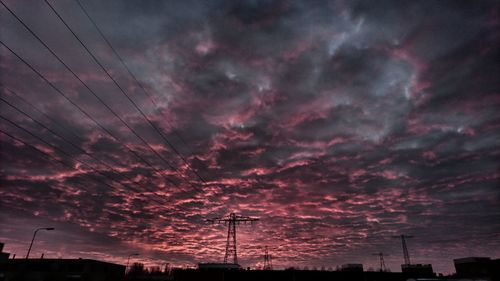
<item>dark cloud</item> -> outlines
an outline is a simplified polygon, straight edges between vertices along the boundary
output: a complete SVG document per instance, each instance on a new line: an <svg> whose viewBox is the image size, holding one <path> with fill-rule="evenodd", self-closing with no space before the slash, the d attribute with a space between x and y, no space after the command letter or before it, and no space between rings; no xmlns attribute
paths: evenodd
<svg viewBox="0 0 500 281"><path fill-rule="evenodd" d="M28 61L63 93L114 135L108 135L2 46L0 50L2 98L44 124L44 128L4 102L0 103L1 116L0 129L30 145L24 144L1 133L0 190L0 240L7 242L7 250L22 256L33 227L53 225L58 231L41 236L33 255L88 257L124 262L130 252L141 252L141 261L153 265L165 260L177 265L222 259L225 236L224 226L208 225L204 219L236 211L261 218L257 225L239 228L240 261L245 265L260 266L264 245L271 246L275 266L333 266L348 262L361 262L372 268L378 263L370 253L384 251L391 255L386 260L393 270L400 268L399 243L390 236L403 233L416 235L408 243L414 261L433 264L438 271L452 272L452 259L465 256L496 256L500 254L499 132L498 2L447 1L429 2L403 1L175 1L163 2L111 1L82 3L146 90L137 85L74 2L52 4L136 104L189 163L189 168L110 80L43 2L27 5L13 1L7 3L78 76L99 97L162 156L162 160L131 132L2 7L0 31L1 40ZM14 125L30 130L33 136ZM193 170L206 181L201 182Z"/></svg>

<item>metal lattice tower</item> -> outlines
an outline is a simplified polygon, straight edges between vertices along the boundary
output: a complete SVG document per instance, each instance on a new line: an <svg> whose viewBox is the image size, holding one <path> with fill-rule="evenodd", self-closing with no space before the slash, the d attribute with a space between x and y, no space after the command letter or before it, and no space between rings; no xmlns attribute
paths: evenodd
<svg viewBox="0 0 500 281"><path fill-rule="evenodd" d="M224 259L224 263L228 263L228 259L232 255L234 265L238 263L237 256L237 250L236 229L236 225L241 223L245 224L247 223L251 223L259 220L256 218L252 218L252 217L236 215L235 213L230 213L230 215L225 217L219 217L206 220L213 223L223 223L228 225L227 237L225 254Z"/></svg>
<svg viewBox="0 0 500 281"><path fill-rule="evenodd" d="M380 271L383 272L387 271L387 270L384 259L384 254L381 252L377 253L375 253L372 255L379 256L380 266ZM386 254L385 256L387 256Z"/></svg>
<svg viewBox="0 0 500 281"><path fill-rule="evenodd" d="M405 264L411 264L410 258L406 242L406 238L413 238L413 236L411 235L406 235L402 234L398 236L393 236L393 238L401 238L403 251L404 259Z"/></svg>
<svg viewBox="0 0 500 281"><path fill-rule="evenodd" d="M270 256L268 252L268 248L269 247L265 246L264 263L263 271L264 270L272 270L272 259L271 254Z"/></svg>

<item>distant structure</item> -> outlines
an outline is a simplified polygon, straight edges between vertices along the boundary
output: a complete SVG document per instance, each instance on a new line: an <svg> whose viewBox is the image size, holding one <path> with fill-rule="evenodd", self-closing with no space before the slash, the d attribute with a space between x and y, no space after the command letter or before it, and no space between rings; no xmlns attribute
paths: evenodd
<svg viewBox="0 0 500 281"><path fill-rule="evenodd" d="M434 277L435 275L431 264L403 264L402 266L401 264L402 273L406 274L413 277L422 277L420 278L429 277Z"/></svg>
<svg viewBox="0 0 500 281"><path fill-rule="evenodd" d="M101 261L86 259L16 259L0 260L0 280L87 280L85 281L121 280L124 278L125 266Z"/></svg>
<svg viewBox="0 0 500 281"><path fill-rule="evenodd" d="M9 259L10 254L8 253L3 252L4 243L0 243L0 260L5 260Z"/></svg>
<svg viewBox="0 0 500 281"><path fill-rule="evenodd" d="M402 273L410 276L419 277L434 277L435 275L431 264L411 264L409 252L407 247L406 238L413 238L413 235L408 235L402 234L397 236L393 236L393 238L400 238L402 243L404 262L401 266Z"/></svg>
<svg viewBox="0 0 500 281"><path fill-rule="evenodd" d="M223 223L224 225L228 225L227 239L226 243L226 247L224 259L224 264L228 264L228 259L232 255L233 264L238 264L237 255L237 250L236 229L236 225L241 223L245 224L248 223L252 223L259 220L251 217L238 215L234 213L230 213L230 215L226 217L219 217L206 220L213 223Z"/></svg>
<svg viewBox="0 0 500 281"><path fill-rule="evenodd" d="M264 263L263 271L264 270L271 270L273 269L272 264L272 259L271 254L270 256L268 252L268 248L269 247L265 246Z"/></svg>
<svg viewBox="0 0 500 281"><path fill-rule="evenodd" d="M340 269L340 271L345 272L363 272L363 265L361 264L343 264Z"/></svg>
<svg viewBox="0 0 500 281"><path fill-rule="evenodd" d="M383 272L387 271L387 270L384 259L384 254L381 252L377 253L375 253L372 255L379 256L380 267L380 271Z"/></svg>
<svg viewBox="0 0 500 281"><path fill-rule="evenodd" d="M454 263L456 271L458 277L465 278L493 278L490 280L500 280L500 259L492 259L488 257L468 257L464 258L454 259Z"/></svg>
<svg viewBox="0 0 500 281"><path fill-rule="evenodd" d="M412 238L414 237L410 235L406 235L402 234L401 235L393 236L393 238L400 238L402 242L403 253L404 257L404 264L408 264L407 265L411 264L409 253L406 242L406 238Z"/></svg>

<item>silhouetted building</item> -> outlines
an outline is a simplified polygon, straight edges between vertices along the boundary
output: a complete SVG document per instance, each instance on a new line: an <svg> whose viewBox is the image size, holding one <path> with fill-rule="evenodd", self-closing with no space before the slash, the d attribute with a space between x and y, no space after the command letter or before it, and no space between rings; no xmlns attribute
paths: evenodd
<svg viewBox="0 0 500 281"><path fill-rule="evenodd" d="M490 280L500 280L500 259L492 259L488 257L468 257L466 258L454 259L454 263L457 275L457 276L461 277L482 278L490 278Z"/></svg>
<svg viewBox="0 0 500 281"><path fill-rule="evenodd" d="M345 264L341 266L340 271L349 272L363 272L363 265L361 264Z"/></svg>
<svg viewBox="0 0 500 281"><path fill-rule="evenodd" d="M48 280L53 281L114 281L123 279L125 271L125 266L101 261L86 259L10 259L0 261L0 276L4 275L2 281L44 281Z"/></svg>
<svg viewBox="0 0 500 281"><path fill-rule="evenodd" d="M360 272L338 271L304 270L289 269L285 270L235 270L219 269L207 270L185 269L173 269L173 280L178 281L282 281L370 281L406 281L412 277L404 276L401 272L394 273L392 272ZM425 281L430 281L430 278Z"/></svg>
<svg viewBox="0 0 500 281"><path fill-rule="evenodd" d="M9 258L10 254L8 253L3 252L4 243L0 243L0 261L3 260L7 260Z"/></svg>
<svg viewBox="0 0 500 281"><path fill-rule="evenodd" d="M434 277L435 275L431 264L403 264L401 265L402 271L402 273L408 276L415 277Z"/></svg>

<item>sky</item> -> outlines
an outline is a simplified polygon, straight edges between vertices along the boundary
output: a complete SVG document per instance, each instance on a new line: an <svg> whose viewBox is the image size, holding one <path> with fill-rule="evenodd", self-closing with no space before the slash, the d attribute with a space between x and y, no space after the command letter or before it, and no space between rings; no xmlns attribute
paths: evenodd
<svg viewBox="0 0 500 281"><path fill-rule="evenodd" d="M347 263L363 263L366 268L378 268L378 257L372 254L382 252L391 271L399 271L403 258L401 243L394 235L414 235L407 242L413 263L431 263L437 272L454 273L453 259L468 256L500 257L500 123L499 62L500 20L499 1L285 1L281 0L213 1L47 1L2 1L0 8L0 242L6 243L5 251L24 257L36 227L56 227L54 231L39 231L31 253L32 257L92 258L125 264L128 254L139 253L131 261L154 265L192 266L200 262L223 262L227 226L207 223L206 219L225 216L232 212L260 219L255 224L237 226L238 256L241 266L262 267L264 247L268 246L275 268L295 267L328 268Z"/></svg>

